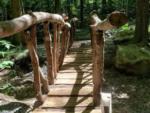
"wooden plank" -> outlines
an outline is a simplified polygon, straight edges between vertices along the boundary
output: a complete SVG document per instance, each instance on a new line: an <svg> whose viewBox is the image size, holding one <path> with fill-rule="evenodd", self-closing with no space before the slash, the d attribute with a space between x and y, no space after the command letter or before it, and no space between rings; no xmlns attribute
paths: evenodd
<svg viewBox="0 0 150 113"><path fill-rule="evenodd" d="M92 70L90 69L69 69L67 70L60 70L59 73L76 73L74 72L79 73L85 73L83 72L89 73L90 72L91 74Z"/></svg>
<svg viewBox="0 0 150 113"><path fill-rule="evenodd" d="M91 63L87 63L79 62L77 63L73 62L69 63L71 62L65 62L64 61L63 66L92 66L94 64Z"/></svg>
<svg viewBox="0 0 150 113"><path fill-rule="evenodd" d="M64 66L60 69L63 70L92 70L92 66L74 66L76 67L70 66Z"/></svg>
<svg viewBox="0 0 150 113"><path fill-rule="evenodd" d="M38 109L30 113L103 113L101 108L97 109L95 109L92 107L87 108L89 107L83 107L79 109L80 108L77 108L68 110L66 109Z"/></svg>
<svg viewBox="0 0 150 113"><path fill-rule="evenodd" d="M84 97L48 97L45 101L43 105L40 107L45 108L59 108L74 107L80 107L93 106L93 98L89 96L90 97L86 97L82 96Z"/></svg>
<svg viewBox="0 0 150 113"><path fill-rule="evenodd" d="M92 79L57 79L55 82L56 85L61 84L83 84L87 85L88 84L93 84L92 81Z"/></svg>
<svg viewBox="0 0 150 113"><path fill-rule="evenodd" d="M80 62L87 63L91 63L92 61L92 57L91 59L89 58L84 58L82 59L78 58L80 59L76 58L66 58L65 57L64 62L73 62L77 63Z"/></svg>
<svg viewBox="0 0 150 113"><path fill-rule="evenodd" d="M79 58L83 58L81 57L86 58L87 58L87 56L91 58L92 56L92 54L88 54L84 53L85 54L79 53L75 53L77 54L68 54L64 57L66 58L70 57L71 58L78 57Z"/></svg>
<svg viewBox="0 0 150 113"><path fill-rule="evenodd" d="M67 86L67 84L65 88L65 86L61 87L63 86L57 87L59 86L51 88L50 93L49 91L48 96L92 96L93 88L93 86L91 85L85 85L87 86L83 85L71 85Z"/></svg>
<svg viewBox="0 0 150 113"><path fill-rule="evenodd" d="M84 52L89 53L87 52L91 53L92 52L91 48L85 49L80 49L76 48L78 49L70 49L70 52Z"/></svg>
<svg viewBox="0 0 150 113"><path fill-rule="evenodd" d="M92 79L92 75L91 74L93 73L58 73L57 79L61 79L59 78L63 79L66 78L70 79L74 79L78 78L79 79L83 79L87 78L88 79Z"/></svg>

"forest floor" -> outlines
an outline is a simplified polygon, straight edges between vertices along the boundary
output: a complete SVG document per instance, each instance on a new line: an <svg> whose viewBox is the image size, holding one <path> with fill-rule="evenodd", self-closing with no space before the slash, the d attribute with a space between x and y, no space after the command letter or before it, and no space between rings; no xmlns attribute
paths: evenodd
<svg viewBox="0 0 150 113"><path fill-rule="evenodd" d="M113 113L150 113L150 78L143 77L139 76L131 75L133 74L128 74L121 72L120 72L114 68L107 68L109 69L105 69L105 75L104 90L105 92L105 90L112 93L112 105Z"/></svg>
<svg viewBox="0 0 150 113"><path fill-rule="evenodd" d="M108 92L112 93L112 105L113 113L150 113L150 77L140 76L138 76L122 72L119 71L113 66L109 67L108 66L105 70L105 80L103 86L103 92ZM82 30L78 30L77 33L77 40L82 39L83 36L85 36L87 40L89 37L88 28L86 31ZM4 96L0 94L0 113L5 113L4 106L3 108L2 100L4 100ZM34 103L35 99L36 98L28 98L30 99L21 100L18 102L28 103L31 105ZM10 100L10 97L5 96L6 97L5 99L8 100L6 99ZM11 98L13 100L10 102L14 101L18 101L18 100ZM2 79L1 75L0 78L0 84L2 80ZM13 113L12 111L11 113Z"/></svg>

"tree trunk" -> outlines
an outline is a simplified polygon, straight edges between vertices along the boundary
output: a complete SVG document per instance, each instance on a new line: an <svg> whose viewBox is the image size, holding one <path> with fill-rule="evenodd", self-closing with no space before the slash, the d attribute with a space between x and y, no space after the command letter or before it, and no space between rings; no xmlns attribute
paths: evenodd
<svg viewBox="0 0 150 113"><path fill-rule="evenodd" d="M107 6L106 8L107 4L107 1L106 0L102 0L102 8L101 13L104 14L106 13L106 10Z"/></svg>
<svg viewBox="0 0 150 113"><path fill-rule="evenodd" d="M60 12L60 8L61 4L60 0L55 0L55 13L59 13Z"/></svg>
<svg viewBox="0 0 150 113"><path fill-rule="evenodd" d="M22 5L23 7L22 0L11 0L11 12L10 16L13 20L13 18L21 16L23 14L23 10L24 12ZM22 34L20 33L16 35L15 34L15 38L13 38L13 42L18 45L22 43L21 42L23 43L23 41L21 37L22 37Z"/></svg>
<svg viewBox="0 0 150 113"><path fill-rule="evenodd" d="M94 0L93 5L93 10L97 10L98 9L97 4L98 0Z"/></svg>
<svg viewBox="0 0 150 113"><path fill-rule="evenodd" d="M136 0L136 23L135 34L135 38L136 42L142 42L146 43L148 38L148 21L149 17L148 13L150 12L148 12L149 6L149 1L147 0Z"/></svg>
<svg viewBox="0 0 150 113"><path fill-rule="evenodd" d="M70 0L67 0L67 11L69 18L71 15L70 4Z"/></svg>
<svg viewBox="0 0 150 113"><path fill-rule="evenodd" d="M82 28L83 22L83 11L84 7L83 0L80 0L80 19L81 23L80 25Z"/></svg>

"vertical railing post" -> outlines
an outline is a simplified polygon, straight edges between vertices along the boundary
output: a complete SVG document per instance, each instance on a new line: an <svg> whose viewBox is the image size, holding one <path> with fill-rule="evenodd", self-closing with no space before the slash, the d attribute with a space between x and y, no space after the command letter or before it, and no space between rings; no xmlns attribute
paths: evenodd
<svg viewBox="0 0 150 113"><path fill-rule="evenodd" d="M53 25L54 38L53 45L53 59L54 63L53 61L54 71L54 75L55 79L57 75L57 45L58 47L57 38L58 38L57 35L58 35L57 30L57 24L55 22Z"/></svg>
<svg viewBox="0 0 150 113"><path fill-rule="evenodd" d="M44 33L45 37L44 35L44 41L46 50L47 62L47 66L48 80L49 84L54 84L54 77L53 64L53 60L52 47L51 48L52 44L51 34L49 32L49 24L50 23L46 22L44 24Z"/></svg>
<svg viewBox="0 0 150 113"><path fill-rule="evenodd" d="M36 25L32 25L34 26L31 26L31 40L36 51L37 51L37 40L36 29Z"/></svg>
<svg viewBox="0 0 150 113"><path fill-rule="evenodd" d="M60 35L61 27L61 25L59 24L57 24L57 73L59 70L59 64L60 66L59 61L60 53L61 49L59 48L61 48L60 44L60 40L61 36L60 37L61 33Z"/></svg>
<svg viewBox="0 0 150 113"><path fill-rule="evenodd" d="M104 44L103 31L97 31L95 28L95 26L92 26L91 28L92 34L91 32L92 36L92 41L93 57L93 82L94 86L93 91L93 97L94 105L100 105L101 101L101 91L102 85L103 71L103 67L104 69L103 65L104 61L103 60L103 55L104 51L103 53Z"/></svg>
<svg viewBox="0 0 150 113"><path fill-rule="evenodd" d="M61 47L61 51L59 59L59 69L60 69L63 63L64 59L65 56L68 51L69 43L70 34L69 36L70 32L70 29L68 25L67 27L67 24L63 26L62 30L62 34Z"/></svg>
<svg viewBox="0 0 150 113"><path fill-rule="evenodd" d="M27 45L28 50L29 48L29 52L31 59L33 69L34 77L34 84L36 95L37 100L42 103L43 103L42 95L41 86L40 71L39 61L36 51L32 42L30 33L29 32L25 32L25 38Z"/></svg>
<svg viewBox="0 0 150 113"><path fill-rule="evenodd" d="M37 54L37 40L36 29L36 25L32 25L34 26L31 26L31 31L30 36L31 34L31 40L33 45L36 52ZM48 85L48 81L46 77L44 76L42 71L41 70L40 68L40 76L42 84L42 86L44 93L48 93L49 91Z"/></svg>
<svg viewBox="0 0 150 113"><path fill-rule="evenodd" d="M93 85L94 83L93 96L94 103L97 107L97 105L100 105L101 101L101 93L102 83L104 71L104 41L103 32L107 30L119 27L123 25L127 22L127 18L125 14L124 14L120 12L117 11L113 12L104 20L103 21L98 18L97 14L92 14L91 17L92 22L91 29L91 41L93 52Z"/></svg>

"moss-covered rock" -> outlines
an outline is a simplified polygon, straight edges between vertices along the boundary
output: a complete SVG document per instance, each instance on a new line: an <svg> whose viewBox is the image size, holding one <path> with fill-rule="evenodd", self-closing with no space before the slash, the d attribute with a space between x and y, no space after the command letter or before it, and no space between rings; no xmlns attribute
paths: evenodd
<svg viewBox="0 0 150 113"><path fill-rule="evenodd" d="M118 69L121 69L127 72L130 72L136 74L143 74L141 75L149 74L150 72L150 49L148 48L139 46L132 44L133 45L118 46L116 54L116 58L115 65Z"/></svg>
<svg viewBox="0 0 150 113"><path fill-rule="evenodd" d="M118 44L127 42L133 39L134 35L134 29L129 29L131 30L123 30L119 31L113 36L114 40L115 43Z"/></svg>

